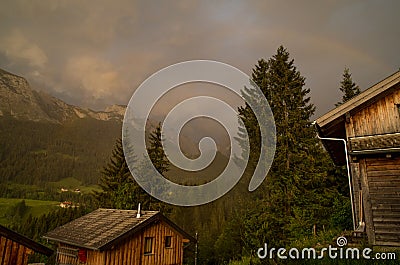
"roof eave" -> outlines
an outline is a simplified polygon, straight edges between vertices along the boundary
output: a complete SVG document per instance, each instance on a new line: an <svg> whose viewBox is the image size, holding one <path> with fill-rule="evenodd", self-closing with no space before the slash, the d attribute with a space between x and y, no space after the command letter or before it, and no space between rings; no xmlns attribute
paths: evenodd
<svg viewBox="0 0 400 265"><path fill-rule="evenodd" d="M100 250L99 248L95 248L90 246L84 245L74 242L70 242L70 241L57 238L49 236L44 236L41 238L52 241L69 245L77 247L82 248L93 250Z"/></svg>
<svg viewBox="0 0 400 265"><path fill-rule="evenodd" d="M0 226L1 228L0 235L2 235L9 238L14 241L32 250L37 253L44 254L42 255L50 256L53 254L53 250L41 244L36 242L31 239L13 231L3 226Z"/></svg>
<svg viewBox="0 0 400 265"><path fill-rule="evenodd" d="M183 235L184 237L185 238L190 240L190 242L197 242L197 240L189 234L186 232L173 222L163 215L161 215L161 219L173 228L179 233Z"/></svg>
<svg viewBox="0 0 400 265"><path fill-rule="evenodd" d="M352 111L353 109L370 101L387 90L394 86L400 82L400 71L398 71L381 81L369 88L353 98L332 110L327 113L316 120L316 122L320 127L324 127L336 119L341 117L347 113Z"/></svg>

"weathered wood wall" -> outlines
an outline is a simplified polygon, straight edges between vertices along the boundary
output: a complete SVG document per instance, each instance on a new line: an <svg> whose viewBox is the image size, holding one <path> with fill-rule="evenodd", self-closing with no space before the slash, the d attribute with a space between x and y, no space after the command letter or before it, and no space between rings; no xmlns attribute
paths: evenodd
<svg viewBox="0 0 400 265"><path fill-rule="evenodd" d="M16 242L12 241L12 240L2 236L0 236L0 265L23 265L27 264L28 260L28 255L32 254L33 252L32 250Z"/></svg>
<svg viewBox="0 0 400 265"><path fill-rule="evenodd" d="M183 263L183 239L181 235L175 231L169 226L162 222L158 222L158 223L148 227L135 236L131 239L128 239L111 250L107 250L105 253L105 264L122 265L126 264L139 265L175 265ZM145 237L153 237L153 248L151 254L144 254L144 241ZM165 236L172 236L172 244L171 248L165 248Z"/></svg>
<svg viewBox="0 0 400 265"><path fill-rule="evenodd" d="M60 243L58 246L57 250L57 254L56 261L58 264L66 264L77 265L79 264L78 255L79 248L65 244Z"/></svg>
<svg viewBox="0 0 400 265"><path fill-rule="evenodd" d="M183 239L181 235L176 232L170 227L161 222L156 225L152 226L147 229L143 231L142 240L143 242L145 237L155 236L154 241L153 249L153 253L149 255L141 255L142 259L141 265L154 265L158 264L163 265L175 265L183 263ZM164 244L166 236L172 236L172 244L171 248L165 248ZM142 248L142 254L144 251Z"/></svg>
<svg viewBox="0 0 400 265"><path fill-rule="evenodd" d="M132 238L128 238L114 247L114 248L101 253L105 260L105 264L121 265L124 264L131 264L135 265L140 264L140 259L143 254L142 249L142 241L141 232ZM95 263L87 263L90 264L97 264ZM90 253L93 254L93 252ZM100 253L97 254L100 255Z"/></svg>
<svg viewBox="0 0 400 265"><path fill-rule="evenodd" d="M397 104L400 104L400 89L398 85L397 88L392 90L392 92L377 101L371 105L351 115L349 122L346 125L346 130L347 138L370 135L393 133L400 132L400 125L399 108Z"/></svg>
<svg viewBox="0 0 400 265"><path fill-rule="evenodd" d="M372 243L377 245L400 246L400 157L394 158L366 158L362 160L362 171L367 177L367 181L369 196L365 202L366 210L370 212L368 221L373 223L373 227L370 227L369 235L370 234Z"/></svg>
<svg viewBox="0 0 400 265"><path fill-rule="evenodd" d="M356 163L351 163L352 174L353 194L356 218L356 225L361 221L365 221L366 225L366 232L370 243L375 245L388 246L400 246L400 156L386 157L382 156L365 156L358 159ZM362 203L360 206L360 198Z"/></svg>
<svg viewBox="0 0 400 265"><path fill-rule="evenodd" d="M363 218L361 215L364 214L362 210L362 205L360 205L361 201L362 201L361 188L361 179L360 168L360 164L359 162L355 163L350 163L350 164L352 180L353 196L353 202L354 206L355 216L356 227L359 225Z"/></svg>
<svg viewBox="0 0 400 265"><path fill-rule="evenodd" d="M105 257L106 257L104 252L97 251L93 250L87 250L87 263L85 264L97 264L101 265L106 264L108 263L105 263ZM132 264L127 262L126 264Z"/></svg>

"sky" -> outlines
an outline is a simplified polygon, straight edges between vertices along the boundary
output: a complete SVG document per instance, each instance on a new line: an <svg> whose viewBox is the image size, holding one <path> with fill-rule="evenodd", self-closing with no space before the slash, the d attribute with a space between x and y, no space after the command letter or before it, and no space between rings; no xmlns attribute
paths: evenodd
<svg viewBox="0 0 400 265"><path fill-rule="evenodd" d="M44 91L73 105L99 110L113 104L127 104L133 92L144 80L157 71L174 63L196 59L216 60L229 64L249 74L261 58L267 59L276 53L277 48L282 45L287 49L297 68L306 79L306 87L311 89L310 96L316 107L316 118L330 110L341 97L338 87L345 67L349 67L354 81L364 90L400 69L400 55L399 51L400 35L399 1L242 1L103 1L45 0L35 1L7 0L0 3L0 68L25 77L35 89Z"/></svg>

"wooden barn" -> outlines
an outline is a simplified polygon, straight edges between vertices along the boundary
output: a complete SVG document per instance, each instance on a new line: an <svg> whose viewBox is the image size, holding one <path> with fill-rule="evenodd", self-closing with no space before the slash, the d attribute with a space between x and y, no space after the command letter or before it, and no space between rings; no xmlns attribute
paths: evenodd
<svg viewBox="0 0 400 265"><path fill-rule="evenodd" d="M157 211L140 211L132 210L98 209L86 215L55 229L47 234L44 238L58 243L57 254L57 264L69 264L106 265L117 264L121 265L125 264L140 265L174 265L183 263L183 256L184 246L190 242L194 242L196 240L185 232L175 224Z"/></svg>
<svg viewBox="0 0 400 265"><path fill-rule="evenodd" d="M32 240L9 229L5 227L0 225L0 265L24 265L28 264L28 257L35 252L48 256L53 255L53 250L50 249Z"/></svg>
<svg viewBox="0 0 400 265"><path fill-rule="evenodd" d="M366 233L370 244L384 246L400 246L400 70L355 97L317 119L316 124L321 139L336 165L349 165L353 210L353 219L356 231Z"/></svg>

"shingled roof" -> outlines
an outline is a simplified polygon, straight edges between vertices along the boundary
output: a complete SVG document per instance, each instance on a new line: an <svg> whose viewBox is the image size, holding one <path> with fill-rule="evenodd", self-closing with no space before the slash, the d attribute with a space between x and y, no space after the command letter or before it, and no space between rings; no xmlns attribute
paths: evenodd
<svg viewBox="0 0 400 265"><path fill-rule="evenodd" d="M137 210L104 209L100 208L88 214L59 227L45 235L44 238L50 240L88 249L99 250L103 250L109 248L118 242L132 235L153 223L161 220L165 222L190 241L196 241L192 237L167 218L157 211L140 211L141 215L137 219Z"/></svg>

